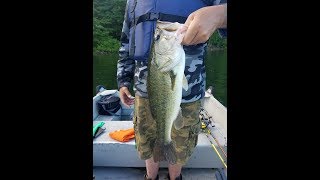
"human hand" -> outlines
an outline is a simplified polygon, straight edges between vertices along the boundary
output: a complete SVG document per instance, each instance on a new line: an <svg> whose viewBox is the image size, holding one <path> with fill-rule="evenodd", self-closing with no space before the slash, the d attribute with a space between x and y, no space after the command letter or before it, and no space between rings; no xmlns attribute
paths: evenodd
<svg viewBox="0 0 320 180"><path fill-rule="evenodd" d="M206 7L199 9L196 11L190 14L184 25L186 26L186 32L181 44L186 45L193 45L206 42L214 32L216 29L221 28L226 28L227 26L227 4L222 4L224 5L219 5Z"/></svg>
<svg viewBox="0 0 320 180"><path fill-rule="evenodd" d="M119 94L121 102L128 107L131 107L129 106L134 104L134 98L129 91L127 87L121 87L119 91Z"/></svg>

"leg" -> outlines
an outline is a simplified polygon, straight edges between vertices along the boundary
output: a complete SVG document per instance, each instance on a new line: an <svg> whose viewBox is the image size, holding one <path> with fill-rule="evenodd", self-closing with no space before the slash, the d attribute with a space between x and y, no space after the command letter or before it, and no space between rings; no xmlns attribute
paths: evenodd
<svg viewBox="0 0 320 180"><path fill-rule="evenodd" d="M140 159L145 160L147 173L145 175L145 179L148 180L154 180L158 178L157 175L158 175L159 163L154 162L153 155L152 157L153 151L153 145L155 141L156 137L156 124L154 120L150 117L150 113L148 99L142 98L136 95L135 98L135 103L134 116L133 120L135 132L135 138L136 146Z"/></svg>
<svg viewBox="0 0 320 180"><path fill-rule="evenodd" d="M168 166L170 179L172 180L176 180L175 179L180 177L182 166L183 165L175 164L169 164Z"/></svg>
<svg viewBox="0 0 320 180"><path fill-rule="evenodd" d="M146 162L147 178L150 179L155 180L158 174L159 166L159 162L156 163L156 161L155 163L152 157L148 159L144 162Z"/></svg>
<svg viewBox="0 0 320 180"><path fill-rule="evenodd" d="M171 135L176 153L177 157L177 164L169 164L169 175L171 180L181 180L181 172L182 166L186 164L193 152L193 151L197 144L198 135L200 131L201 127L199 116L201 102L197 101L192 103L181 104L182 114L183 122L183 126L180 130L175 129L175 126L172 127Z"/></svg>

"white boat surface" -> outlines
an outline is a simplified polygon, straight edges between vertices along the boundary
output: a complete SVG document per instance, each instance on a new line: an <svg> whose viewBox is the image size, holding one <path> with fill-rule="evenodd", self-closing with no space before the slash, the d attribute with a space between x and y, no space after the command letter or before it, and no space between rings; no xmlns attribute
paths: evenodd
<svg viewBox="0 0 320 180"><path fill-rule="evenodd" d="M143 175L145 174L145 162L138 157L138 153L135 147L135 141L133 140L126 142L119 142L109 137L109 133L121 129L133 128L132 114L133 115L133 105L129 108L121 104L121 114L112 116L102 115L99 114L97 108L97 102L102 96L107 95L119 96L119 92L116 90L104 90L93 97L93 126L102 121L103 121L105 130L104 132L93 140L93 173L96 180L111 179L143 179ZM211 136L207 136L204 132L201 132L198 137L198 143L194 151L187 164L183 167L182 171L183 179L189 180L190 179L226 179L226 168L211 144L220 152L220 155L226 163L227 158L222 155L218 145ZM207 115L210 119L214 127L210 128L211 132L225 152L227 152L227 108L220 103L208 90L202 101L202 106ZM167 169L167 162L161 162L159 173L160 179L166 179Z"/></svg>

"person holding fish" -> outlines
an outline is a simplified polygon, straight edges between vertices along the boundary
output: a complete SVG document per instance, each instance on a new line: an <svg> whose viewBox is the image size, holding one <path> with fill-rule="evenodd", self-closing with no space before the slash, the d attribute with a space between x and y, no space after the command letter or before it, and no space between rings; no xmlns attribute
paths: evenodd
<svg viewBox="0 0 320 180"><path fill-rule="evenodd" d="M135 134L136 147L140 158L145 160L147 172L144 179L158 179L159 162L164 160L169 162L168 167L169 171L168 178L172 180L182 180L181 167L186 164L196 146L201 126L199 115L201 100L204 96L205 90L205 73L204 58L208 39L217 29L222 36L226 36L227 22L227 2L212 0L163 0L159 1L153 0L127 0L121 39L121 46L119 50L119 58L117 66L117 76L118 86L122 103L128 106L134 105L134 115L133 119ZM129 90L132 86L136 97L132 96Z"/></svg>

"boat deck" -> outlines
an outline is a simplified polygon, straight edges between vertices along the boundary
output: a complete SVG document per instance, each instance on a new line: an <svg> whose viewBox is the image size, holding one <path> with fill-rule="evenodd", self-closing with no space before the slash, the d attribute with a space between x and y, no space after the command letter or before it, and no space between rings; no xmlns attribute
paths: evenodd
<svg viewBox="0 0 320 180"><path fill-rule="evenodd" d="M127 168L105 167L96 167L93 169L93 173L95 176L95 180L118 179L135 180L139 180L143 179L145 172L146 174L145 168ZM226 179L225 173L221 175L218 169L202 168L199 169L195 168L183 168L182 171L182 175L184 180L221 180ZM164 180L168 180L167 176L168 172L167 168L160 168L159 173L159 179Z"/></svg>
<svg viewBox="0 0 320 180"><path fill-rule="evenodd" d="M120 142L113 139L109 136L109 133L121 129L126 129L133 128L133 121L104 121L105 123L102 127L106 128L105 132L100 135L93 140L93 166L118 167L144 167L145 165L143 160L139 159L137 149L136 151L135 143L134 139L128 142ZM193 153L188 162L185 166L187 168L191 167L196 168L222 168L224 167L218 156L213 149L210 142L208 138L204 133L200 133L198 137L198 143ZM165 162L161 162L159 167L167 167L167 164ZM102 121L94 120L92 125L94 125ZM223 139L221 139L221 144L223 144ZM225 146L225 151L227 150Z"/></svg>
<svg viewBox="0 0 320 180"><path fill-rule="evenodd" d="M97 110L96 103L100 96L99 94L93 98L93 126L101 121L105 122L103 127L106 128L105 132L93 140L93 173L95 176L95 180L116 179L128 179L126 180L143 179L145 172L145 162L138 157L138 153L135 147L135 141L133 140L124 143L116 141L109 137L109 133L121 129L133 128L132 116L133 106L129 108L122 105L122 111L120 116L110 116L100 115ZM204 180L226 180L226 170L215 151L213 149L207 136L202 132L198 137L198 143L194 151L187 164L183 167L182 171L183 179L186 180ZM160 165L159 175L160 179L167 179L167 162L161 162ZM212 133L216 135L220 144L223 146L225 141L215 128ZM219 128L224 129L226 126L226 122L222 121L216 124ZM118 92L111 90L107 90L105 94L112 93L118 94ZM209 106L217 106L214 104L206 103ZM225 117L216 117L220 119L226 119L226 115ZM217 148L218 148L213 139L211 140ZM227 152L227 146L223 147ZM217 115L222 113L213 113Z"/></svg>

